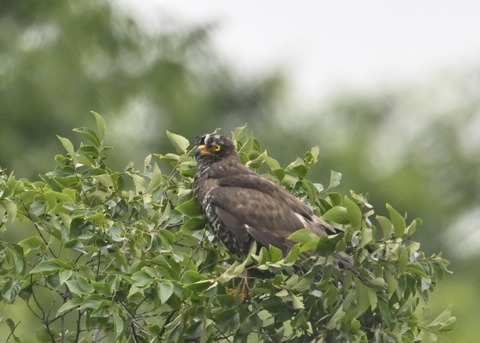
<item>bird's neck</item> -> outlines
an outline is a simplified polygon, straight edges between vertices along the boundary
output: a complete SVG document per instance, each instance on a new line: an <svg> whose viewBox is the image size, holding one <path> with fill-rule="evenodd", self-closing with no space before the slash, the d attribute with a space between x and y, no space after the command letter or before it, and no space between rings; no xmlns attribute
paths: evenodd
<svg viewBox="0 0 480 343"><path fill-rule="evenodd" d="M199 160L197 167L197 175L202 177L213 178L221 178L232 174L232 170L242 170L246 168L241 162L238 156L229 156L224 158L220 161L213 158L204 158Z"/></svg>

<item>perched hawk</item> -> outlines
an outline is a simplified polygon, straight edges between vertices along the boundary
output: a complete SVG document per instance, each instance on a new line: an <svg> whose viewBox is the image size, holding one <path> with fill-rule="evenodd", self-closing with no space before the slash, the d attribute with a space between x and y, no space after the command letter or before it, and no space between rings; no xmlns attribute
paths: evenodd
<svg viewBox="0 0 480 343"><path fill-rule="evenodd" d="M207 134L198 138L196 155L198 162L198 167L195 177L195 194L217 238L221 240L229 250L240 256L246 256L254 240L261 246L274 246L282 250L284 257L294 243L286 238L298 229L307 228L320 236L338 233L338 229L330 225L313 214L312 210L306 205L279 185L265 178L242 164L231 139L219 134ZM346 260L343 255L340 260Z"/></svg>

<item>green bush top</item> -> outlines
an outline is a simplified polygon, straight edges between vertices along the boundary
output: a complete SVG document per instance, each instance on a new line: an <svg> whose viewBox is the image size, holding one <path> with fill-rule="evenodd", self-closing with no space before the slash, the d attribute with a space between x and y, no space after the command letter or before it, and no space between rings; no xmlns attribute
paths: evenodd
<svg viewBox="0 0 480 343"><path fill-rule="evenodd" d="M305 178L309 169L317 160L319 150L316 146L284 168L269 155L245 127L235 129L232 137L245 164L264 173L305 201L326 220L344 227L345 233L320 238L305 230L296 231L290 238L297 243L286 257L276 247L262 247L258 253L253 249L247 260L239 260L214 239L192 193L192 183L196 165L189 140L179 135L167 132L174 151L147 156L140 171L131 164L121 171L108 168L108 146L104 146L105 122L101 116L94 113L98 129L82 128L73 130L83 135L84 141L76 148L68 138L58 137L67 153L55 156L58 167L40 177L40 181L20 180L2 171L0 181L0 284L4 313L0 325L7 341L30 342L32 333L22 328L26 323L7 310L20 302L27 303L30 317L37 327L36 337L39 342L375 342L436 342L439 333L453 329L455 322L448 309L437 316L431 316L427 307L429 295L446 273L447 261L438 255L426 256L412 237L420 222L417 218L410 222L390 205L386 206L388 216L375 216L373 208L362 194L343 195L333 191L342 174L332 171L330 184L326 188ZM355 260L354 270L337 270L332 263L331 254L336 251L349 251ZM293 268L298 255L305 250L311 254L312 268L306 272ZM247 284L242 284L242 276L246 270L251 271ZM249 299L245 299L243 287L248 287Z"/></svg>

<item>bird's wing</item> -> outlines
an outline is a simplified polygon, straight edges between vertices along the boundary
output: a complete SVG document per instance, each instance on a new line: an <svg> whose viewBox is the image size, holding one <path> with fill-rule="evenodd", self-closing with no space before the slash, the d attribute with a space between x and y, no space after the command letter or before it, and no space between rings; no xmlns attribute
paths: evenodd
<svg viewBox="0 0 480 343"><path fill-rule="evenodd" d="M224 223L226 228L232 232L238 239L245 240L245 234L247 233L260 244L264 246L274 245L286 253L293 243L286 240L290 234L299 229L305 227L293 208L292 210L282 198L277 199L259 189L227 186L214 187L208 194L209 201L214 208L219 219Z"/></svg>
<svg viewBox="0 0 480 343"><path fill-rule="evenodd" d="M259 191L265 195L268 195L277 201L277 203L282 203L292 211L301 215L308 220L312 220L313 213L310 208L278 184L252 171L250 174L238 174L222 178L218 180L218 185L225 187L237 187Z"/></svg>
<svg viewBox="0 0 480 343"><path fill-rule="evenodd" d="M313 211L305 204L282 187L274 182L267 179L254 172L247 175L243 174L226 177L218 180L218 184L222 186L249 188L259 190L263 193L267 194L280 201L294 213L296 214L301 223L301 225L297 228L309 228L315 233L320 236L323 236L327 234L334 234L345 231L342 229L331 225L314 215Z"/></svg>

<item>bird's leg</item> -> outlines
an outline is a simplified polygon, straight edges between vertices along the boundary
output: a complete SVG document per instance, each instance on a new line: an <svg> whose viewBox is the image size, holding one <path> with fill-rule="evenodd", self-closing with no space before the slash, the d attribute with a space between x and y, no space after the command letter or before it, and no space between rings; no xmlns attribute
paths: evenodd
<svg viewBox="0 0 480 343"><path fill-rule="evenodd" d="M252 298L250 298L248 282L248 270L245 270L244 269L242 278L239 289L239 295L242 301L248 301Z"/></svg>
<svg viewBox="0 0 480 343"><path fill-rule="evenodd" d="M248 279L248 271L244 269L243 274L240 283L238 287L230 288L227 289L227 294L232 295L238 296L243 302L251 300L249 292Z"/></svg>

